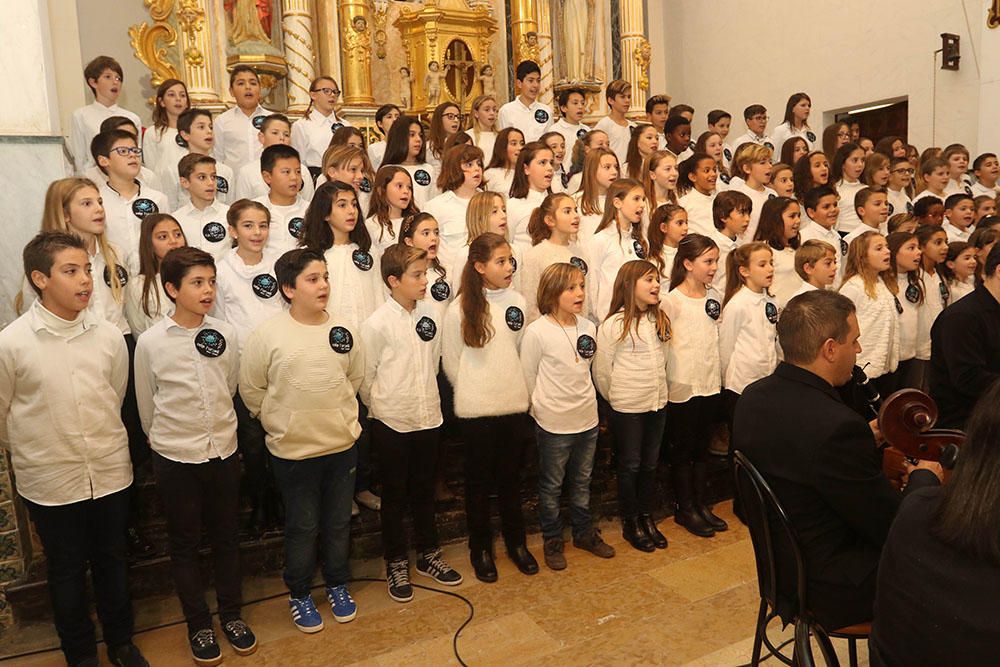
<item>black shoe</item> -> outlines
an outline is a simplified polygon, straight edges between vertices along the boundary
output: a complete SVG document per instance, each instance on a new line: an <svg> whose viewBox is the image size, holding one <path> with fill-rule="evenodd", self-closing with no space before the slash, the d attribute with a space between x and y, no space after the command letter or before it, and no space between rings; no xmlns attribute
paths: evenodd
<svg viewBox="0 0 1000 667"><path fill-rule="evenodd" d="M678 507L675 511L674 518L675 522L685 528L691 533L700 537L714 537L715 531L709 523L704 520L698 512L696 512L693 506L684 508Z"/></svg>
<svg viewBox="0 0 1000 667"><path fill-rule="evenodd" d="M477 579L486 583L495 583L498 579L498 575L494 560L491 551L487 549L481 550L474 550L470 552L470 560Z"/></svg>
<svg viewBox="0 0 1000 667"><path fill-rule="evenodd" d="M701 517L708 524L717 532L723 532L728 529L728 525L726 521L716 515L705 505L696 505L694 509Z"/></svg>
<svg viewBox="0 0 1000 667"><path fill-rule="evenodd" d="M525 544L521 543L513 547L507 547L507 554L517 567L522 574L529 575L533 575L539 573L539 566L536 560L533 556L527 549Z"/></svg>
<svg viewBox="0 0 1000 667"><path fill-rule="evenodd" d="M100 659L96 656L90 656L72 664L68 663L69 667L100 667Z"/></svg>
<svg viewBox="0 0 1000 667"><path fill-rule="evenodd" d="M668 542L666 538L658 529L655 522L650 514L641 514L638 521L643 531L647 534L651 541L657 549L664 549L668 547Z"/></svg>
<svg viewBox="0 0 1000 667"><path fill-rule="evenodd" d="M191 650L193 658L196 664L202 667L212 667L221 663L222 659L221 650L216 638L214 631L210 628L206 628L198 631L190 635L189 640Z"/></svg>
<svg viewBox="0 0 1000 667"><path fill-rule="evenodd" d="M128 558L131 560L142 560L151 558L156 555L156 549L136 528L130 527L127 531L127 542Z"/></svg>
<svg viewBox="0 0 1000 667"><path fill-rule="evenodd" d="M636 549L647 553L655 551L656 548L651 539L639 526L638 517L629 517L622 520L622 526L623 536L626 541Z"/></svg>
<svg viewBox="0 0 1000 667"><path fill-rule="evenodd" d="M257 640L254 634L247 624L241 619L237 618L221 624L223 633L236 653L242 656L247 656L256 652L257 648Z"/></svg>
<svg viewBox="0 0 1000 667"><path fill-rule="evenodd" d="M108 657L110 662L117 667L149 667L149 664L137 647L131 643L122 645L108 649Z"/></svg>
<svg viewBox="0 0 1000 667"><path fill-rule="evenodd" d="M389 597L398 602L407 602L413 599L413 591L409 576L409 564L408 559L404 558L388 562L386 566L386 577Z"/></svg>
<svg viewBox="0 0 1000 667"><path fill-rule="evenodd" d="M463 581L462 575L448 564L443 558L439 547L419 554L415 568L417 573L432 579L436 582L444 585L453 586L460 585Z"/></svg>

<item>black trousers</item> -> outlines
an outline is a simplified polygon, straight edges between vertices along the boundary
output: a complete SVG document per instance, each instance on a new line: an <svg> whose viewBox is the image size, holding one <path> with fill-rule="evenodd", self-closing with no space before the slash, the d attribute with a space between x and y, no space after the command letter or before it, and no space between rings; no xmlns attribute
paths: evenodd
<svg viewBox="0 0 1000 667"><path fill-rule="evenodd" d="M520 488L520 476L525 443L526 414L521 414L462 419L460 425L465 447L464 466L466 486L466 509L470 550L476 551L492 549L493 536L490 520L490 494L495 487L498 496L503 538L508 548L523 544L526 540Z"/></svg>
<svg viewBox="0 0 1000 667"><path fill-rule="evenodd" d="M150 449L147 437L142 428L135 391L134 370L134 356L136 345L135 337L131 334L125 334L124 338L129 358L129 372L126 392L120 412L122 421L127 433L130 456L132 462L133 474L132 497L130 501L130 515L127 527L137 528L140 519L139 514L138 490L148 474L145 465L150 459Z"/></svg>
<svg viewBox="0 0 1000 667"><path fill-rule="evenodd" d="M372 420L372 440L379 457L382 483L381 519L384 556L387 561L407 558L407 542L403 522L408 504L412 516L415 550L419 553L435 549L438 545L435 517L434 481L438 454L439 428L403 433L397 432L379 420Z"/></svg>
<svg viewBox="0 0 1000 667"><path fill-rule="evenodd" d="M238 392L234 398L234 410L237 416L237 439L245 470L244 489L254 509L260 509L267 494L276 494L276 489L265 440L265 432L259 419L252 417Z"/></svg>
<svg viewBox="0 0 1000 667"><path fill-rule="evenodd" d="M719 395L693 397L682 403L668 403L666 429L670 440L669 459L672 466L690 465L694 463L703 463L707 461L712 427L718 416Z"/></svg>
<svg viewBox="0 0 1000 667"><path fill-rule="evenodd" d="M97 655L95 629L90 617L86 589L86 573L89 564L98 613L106 645L112 649L131 642L133 630L133 617L127 578L128 563L125 533L129 514L130 488L103 497L59 506L43 506L24 499L41 541L46 556L48 584L56 628L67 663L72 665Z"/></svg>
<svg viewBox="0 0 1000 667"><path fill-rule="evenodd" d="M167 519L169 550L174 581L190 634L212 626L211 615L205 599L199 564L199 548L203 531L203 521L212 546L216 587L220 620L224 623L239 617L242 606L238 526L240 463L235 453L224 460L216 458L200 464L179 463L165 458L153 451L153 467L158 491L162 499Z"/></svg>

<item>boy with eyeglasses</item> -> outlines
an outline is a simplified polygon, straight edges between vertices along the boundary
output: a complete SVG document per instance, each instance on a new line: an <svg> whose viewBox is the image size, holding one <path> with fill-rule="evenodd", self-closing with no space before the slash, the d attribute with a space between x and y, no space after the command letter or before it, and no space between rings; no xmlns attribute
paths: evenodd
<svg viewBox="0 0 1000 667"><path fill-rule="evenodd" d="M753 143L765 146L774 153L774 144L766 131L769 118L765 106L758 104L754 104L744 108L744 118L747 128L747 132L735 138L724 150L725 160L731 160L739 146L745 143Z"/></svg>
<svg viewBox="0 0 1000 667"><path fill-rule="evenodd" d="M99 133L102 122L113 116L123 116L131 120L138 129L142 126L136 114L117 105L123 81L123 71L121 65L111 56L98 56L85 66L84 75L88 87L94 94L94 102L73 111L68 148L73 158L76 174L82 174L95 163L90 150L91 141Z"/></svg>
<svg viewBox="0 0 1000 667"><path fill-rule="evenodd" d="M889 207L889 216L899 213L913 214L913 205L907 191L915 171L908 159L904 157L891 158L890 165L890 173L887 185L887 191Z"/></svg>

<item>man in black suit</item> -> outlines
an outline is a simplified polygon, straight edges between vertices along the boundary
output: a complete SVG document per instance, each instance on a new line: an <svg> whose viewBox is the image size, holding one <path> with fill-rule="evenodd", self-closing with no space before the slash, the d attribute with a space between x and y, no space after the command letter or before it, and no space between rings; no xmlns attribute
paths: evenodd
<svg viewBox="0 0 1000 667"><path fill-rule="evenodd" d="M871 620L877 569L881 549L902 497L883 474L872 426L842 402L835 388L849 381L860 349L858 323L852 301L836 293L818 289L790 300L776 326L784 358L773 374L748 386L737 404L734 420L734 449L741 450L763 475L783 506L797 532L806 565L808 605L821 625L830 630ZM797 609L794 559L788 549L778 549L776 556L779 575L779 614L787 621ZM937 483L932 464L922 464L909 475L909 489Z"/></svg>
<svg viewBox="0 0 1000 667"><path fill-rule="evenodd" d="M978 399L1000 376L1000 242L991 249L984 266L984 281L973 292L949 306L936 318L931 330L930 393L937 403L940 413L937 426L944 428L963 428Z"/></svg>

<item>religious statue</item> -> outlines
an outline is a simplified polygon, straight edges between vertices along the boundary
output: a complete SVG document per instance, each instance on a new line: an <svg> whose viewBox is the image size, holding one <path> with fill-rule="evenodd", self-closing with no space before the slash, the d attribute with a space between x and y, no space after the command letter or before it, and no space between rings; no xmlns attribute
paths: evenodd
<svg viewBox="0 0 1000 667"><path fill-rule="evenodd" d="M425 76L424 81L424 86L426 93L428 106L437 106L440 100L441 84L442 79L446 76L449 66L445 65L443 72L438 62L433 60L428 63L428 71Z"/></svg>
<svg viewBox="0 0 1000 667"><path fill-rule="evenodd" d="M232 43L237 45L247 41L269 43L271 39L269 34L265 30L263 22L270 26L270 15L271 9L269 0L230 0L226 5L227 12L230 19L229 28L229 36Z"/></svg>
<svg viewBox="0 0 1000 667"><path fill-rule="evenodd" d="M528 59L540 64L540 49L537 32L533 31L529 31L524 35L518 48L519 59L523 61Z"/></svg>
<svg viewBox="0 0 1000 667"><path fill-rule="evenodd" d="M563 78L569 81L595 81L597 77L596 69L600 44L598 36L596 0L561 0L561 11L556 11L553 17L553 23L561 29L561 46L563 55L562 64L564 65Z"/></svg>
<svg viewBox="0 0 1000 667"><path fill-rule="evenodd" d="M409 68L404 66L400 68L399 72L400 76L400 107L404 112L410 108L412 100L411 95L411 85L413 80Z"/></svg>
<svg viewBox="0 0 1000 667"><path fill-rule="evenodd" d="M481 83L483 95L496 96L495 78L493 72L492 66L488 64L484 64L481 69L478 78Z"/></svg>
<svg viewBox="0 0 1000 667"><path fill-rule="evenodd" d="M367 19L363 16L358 15L353 17L351 24L351 30L346 32L344 36L350 57L360 64L364 69L370 67L371 49L371 41L369 32L367 28Z"/></svg>

